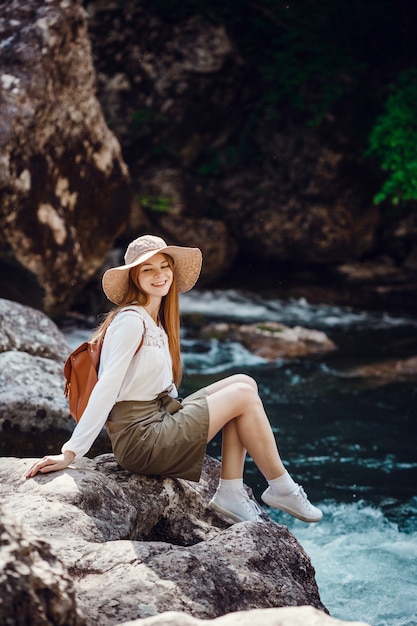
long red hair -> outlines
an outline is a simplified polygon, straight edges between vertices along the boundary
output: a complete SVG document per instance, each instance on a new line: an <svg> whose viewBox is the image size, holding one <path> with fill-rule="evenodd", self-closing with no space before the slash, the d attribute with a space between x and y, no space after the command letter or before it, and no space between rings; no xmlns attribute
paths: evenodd
<svg viewBox="0 0 417 626"><path fill-rule="evenodd" d="M159 314L160 322L167 333L172 364L173 381L178 388L182 377L182 368L180 346L180 317L178 293L176 284L174 262L172 258L168 255L164 255L168 262L173 272L173 281L170 289L167 295L162 298ZM148 295L141 289L139 282L139 265L132 268L129 273L129 281L127 291L123 299L118 306L108 313L105 319L96 330L91 341L99 341L104 335L108 327L118 312L123 308L130 305L137 305L144 306L148 303L149 299Z"/></svg>

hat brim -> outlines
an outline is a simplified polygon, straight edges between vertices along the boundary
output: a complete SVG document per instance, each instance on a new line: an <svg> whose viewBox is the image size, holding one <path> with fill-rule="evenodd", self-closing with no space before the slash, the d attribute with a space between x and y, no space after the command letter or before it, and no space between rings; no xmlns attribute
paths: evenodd
<svg viewBox="0 0 417 626"><path fill-rule="evenodd" d="M190 290L195 284L201 272L202 260L202 254L200 249L196 248L176 246L167 246L148 251L137 258L134 262L117 267L111 268L104 273L102 280L102 285L104 292L109 300L116 304L120 304L123 300L128 290L129 278L129 273L132 268L143 263L159 253L166 254L173 258L174 264L174 271L178 293L183 293Z"/></svg>

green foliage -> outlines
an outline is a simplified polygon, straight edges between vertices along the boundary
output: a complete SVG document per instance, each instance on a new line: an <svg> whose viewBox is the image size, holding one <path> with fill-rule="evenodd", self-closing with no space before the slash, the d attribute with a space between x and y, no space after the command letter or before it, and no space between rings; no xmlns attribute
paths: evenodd
<svg viewBox="0 0 417 626"><path fill-rule="evenodd" d="M171 211L173 204L173 199L170 197L162 197L143 195L138 195L138 199L143 208L155 212L164 213L168 213Z"/></svg>
<svg viewBox="0 0 417 626"><path fill-rule="evenodd" d="M377 204L389 199L394 205L411 200L417 200L417 77L417 68L412 68L400 73L396 85L392 86L392 92L386 100L384 112L377 120L370 134L369 147L366 154L375 156L379 162L381 169L388 173L388 177L373 200Z"/></svg>
<svg viewBox="0 0 417 626"><path fill-rule="evenodd" d="M262 331L274 334L282 333L283 329L279 327L272 327L271 325L263 324L257 324L256 328Z"/></svg>

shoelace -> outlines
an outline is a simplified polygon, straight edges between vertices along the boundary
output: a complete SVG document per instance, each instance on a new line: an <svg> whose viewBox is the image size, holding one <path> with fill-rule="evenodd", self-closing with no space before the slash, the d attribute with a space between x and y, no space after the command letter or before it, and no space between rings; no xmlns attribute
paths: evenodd
<svg viewBox="0 0 417 626"><path fill-rule="evenodd" d="M307 509L312 510L313 506L308 499L307 495L304 490L302 486L299 486L294 495L301 500L302 503Z"/></svg>
<svg viewBox="0 0 417 626"><path fill-rule="evenodd" d="M241 503L248 512L252 514L254 512L255 512L257 516L261 515L262 511L259 505L248 497L246 491L242 490L241 493L242 497L241 499Z"/></svg>

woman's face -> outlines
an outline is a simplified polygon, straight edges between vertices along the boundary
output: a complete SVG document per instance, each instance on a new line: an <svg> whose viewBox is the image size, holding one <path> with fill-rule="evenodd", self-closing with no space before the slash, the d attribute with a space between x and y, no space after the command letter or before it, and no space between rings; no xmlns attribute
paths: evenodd
<svg viewBox="0 0 417 626"><path fill-rule="evenodd" d="M145 293L151 297L157 296L162 297L167 295L172 284L173 280L173 272L167 259L162 253L157 253L148 260L140 265L138 269L138 280L140 287Z"/></svg>

